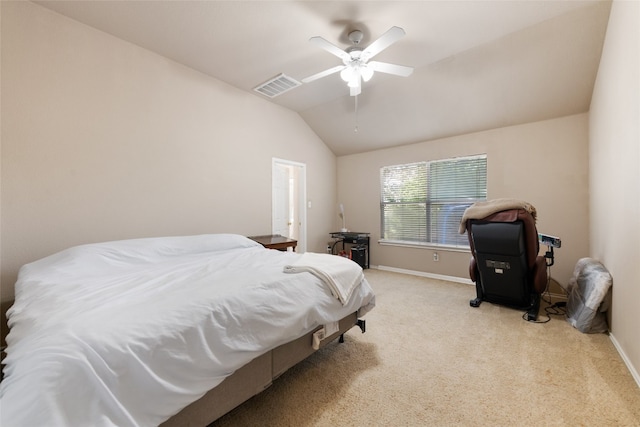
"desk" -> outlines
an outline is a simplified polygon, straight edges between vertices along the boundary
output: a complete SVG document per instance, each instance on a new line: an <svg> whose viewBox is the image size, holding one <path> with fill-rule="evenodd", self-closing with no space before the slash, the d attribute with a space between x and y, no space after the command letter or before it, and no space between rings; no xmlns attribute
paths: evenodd
<svg viewBox="0 0 640 427"><path fill-rule="evenodd" d="M335 241L331 247L331 253L335 253L334 249L336 245L341 242L343 251L345 248L345 243L348 243L357 247L364 247L365 253L362 260L353 259L365 269L369 268L370 262L370 233L360 232L333 232L329 234Z"/></svg>
<svg viewBox="0 0 640 427"><path fill-rule="evenodd" d="M265 235L261 236L253 236L247 237L261 244L266 248L270 249L274 249L282 251L287 251L290 246L294 252L297 245L297 240L291 239L287 237L280 235Z"/></svg>

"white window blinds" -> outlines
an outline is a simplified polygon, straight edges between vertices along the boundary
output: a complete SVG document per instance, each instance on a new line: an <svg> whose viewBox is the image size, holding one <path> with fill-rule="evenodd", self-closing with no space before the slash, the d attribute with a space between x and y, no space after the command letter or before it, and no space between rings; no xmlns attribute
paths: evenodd
<svg viewBox="0 0 640 427"><path fill-rule="evenodd" d="M476 201L485 200L487 195L486 162L486 155L475 156L391 166L381 167L381 239L392 242L443 245L459 247L468 247L467 236L458 234L458 227L465 209Z"/></svg>

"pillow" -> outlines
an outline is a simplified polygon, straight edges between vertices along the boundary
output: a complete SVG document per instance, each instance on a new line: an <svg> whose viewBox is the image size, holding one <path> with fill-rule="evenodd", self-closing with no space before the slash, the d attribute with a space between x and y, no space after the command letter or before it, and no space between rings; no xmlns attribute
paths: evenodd
<svg viewBox="0 0 640 427"><path fill-rule="evenodd" d="M81 245L70 248L25 265L21 269L19 275L28 273L34 278L41 276L46 276L54 272L64 275L68 274L75 277L84 274L94 276L131 268L137 265L161 262L162 259L195 254L245 248L262 247L260 244L244 236L233 234L205 234L207 235L179 236L133 239Z"/></svg>

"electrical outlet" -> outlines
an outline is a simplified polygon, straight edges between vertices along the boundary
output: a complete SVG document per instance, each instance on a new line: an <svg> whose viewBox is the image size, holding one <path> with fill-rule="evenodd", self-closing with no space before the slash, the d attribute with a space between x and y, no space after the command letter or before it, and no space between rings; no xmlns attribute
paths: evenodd
<svg viewBox="0 0 640 427"><path fill-rule="evenodd" d="M439 254L436 252L434 252L433 255L433 260L434 262L438 262L439 260Z"/></svg>

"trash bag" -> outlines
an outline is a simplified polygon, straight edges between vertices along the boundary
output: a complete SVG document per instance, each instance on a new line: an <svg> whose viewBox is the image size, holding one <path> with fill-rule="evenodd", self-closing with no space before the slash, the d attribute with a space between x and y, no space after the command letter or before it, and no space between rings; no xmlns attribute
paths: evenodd
<svg viewBox="0 0 640 427"><path fill-rule="evenodd" d="M568 296L566 311L567 321L578 330L584 333L600 333L609 331L605 312L609 309L611 300L609 291L612 285L612 277L603 264L592 258L582 258L576 263L573 276L570 280L567 288Z"/></svg>

